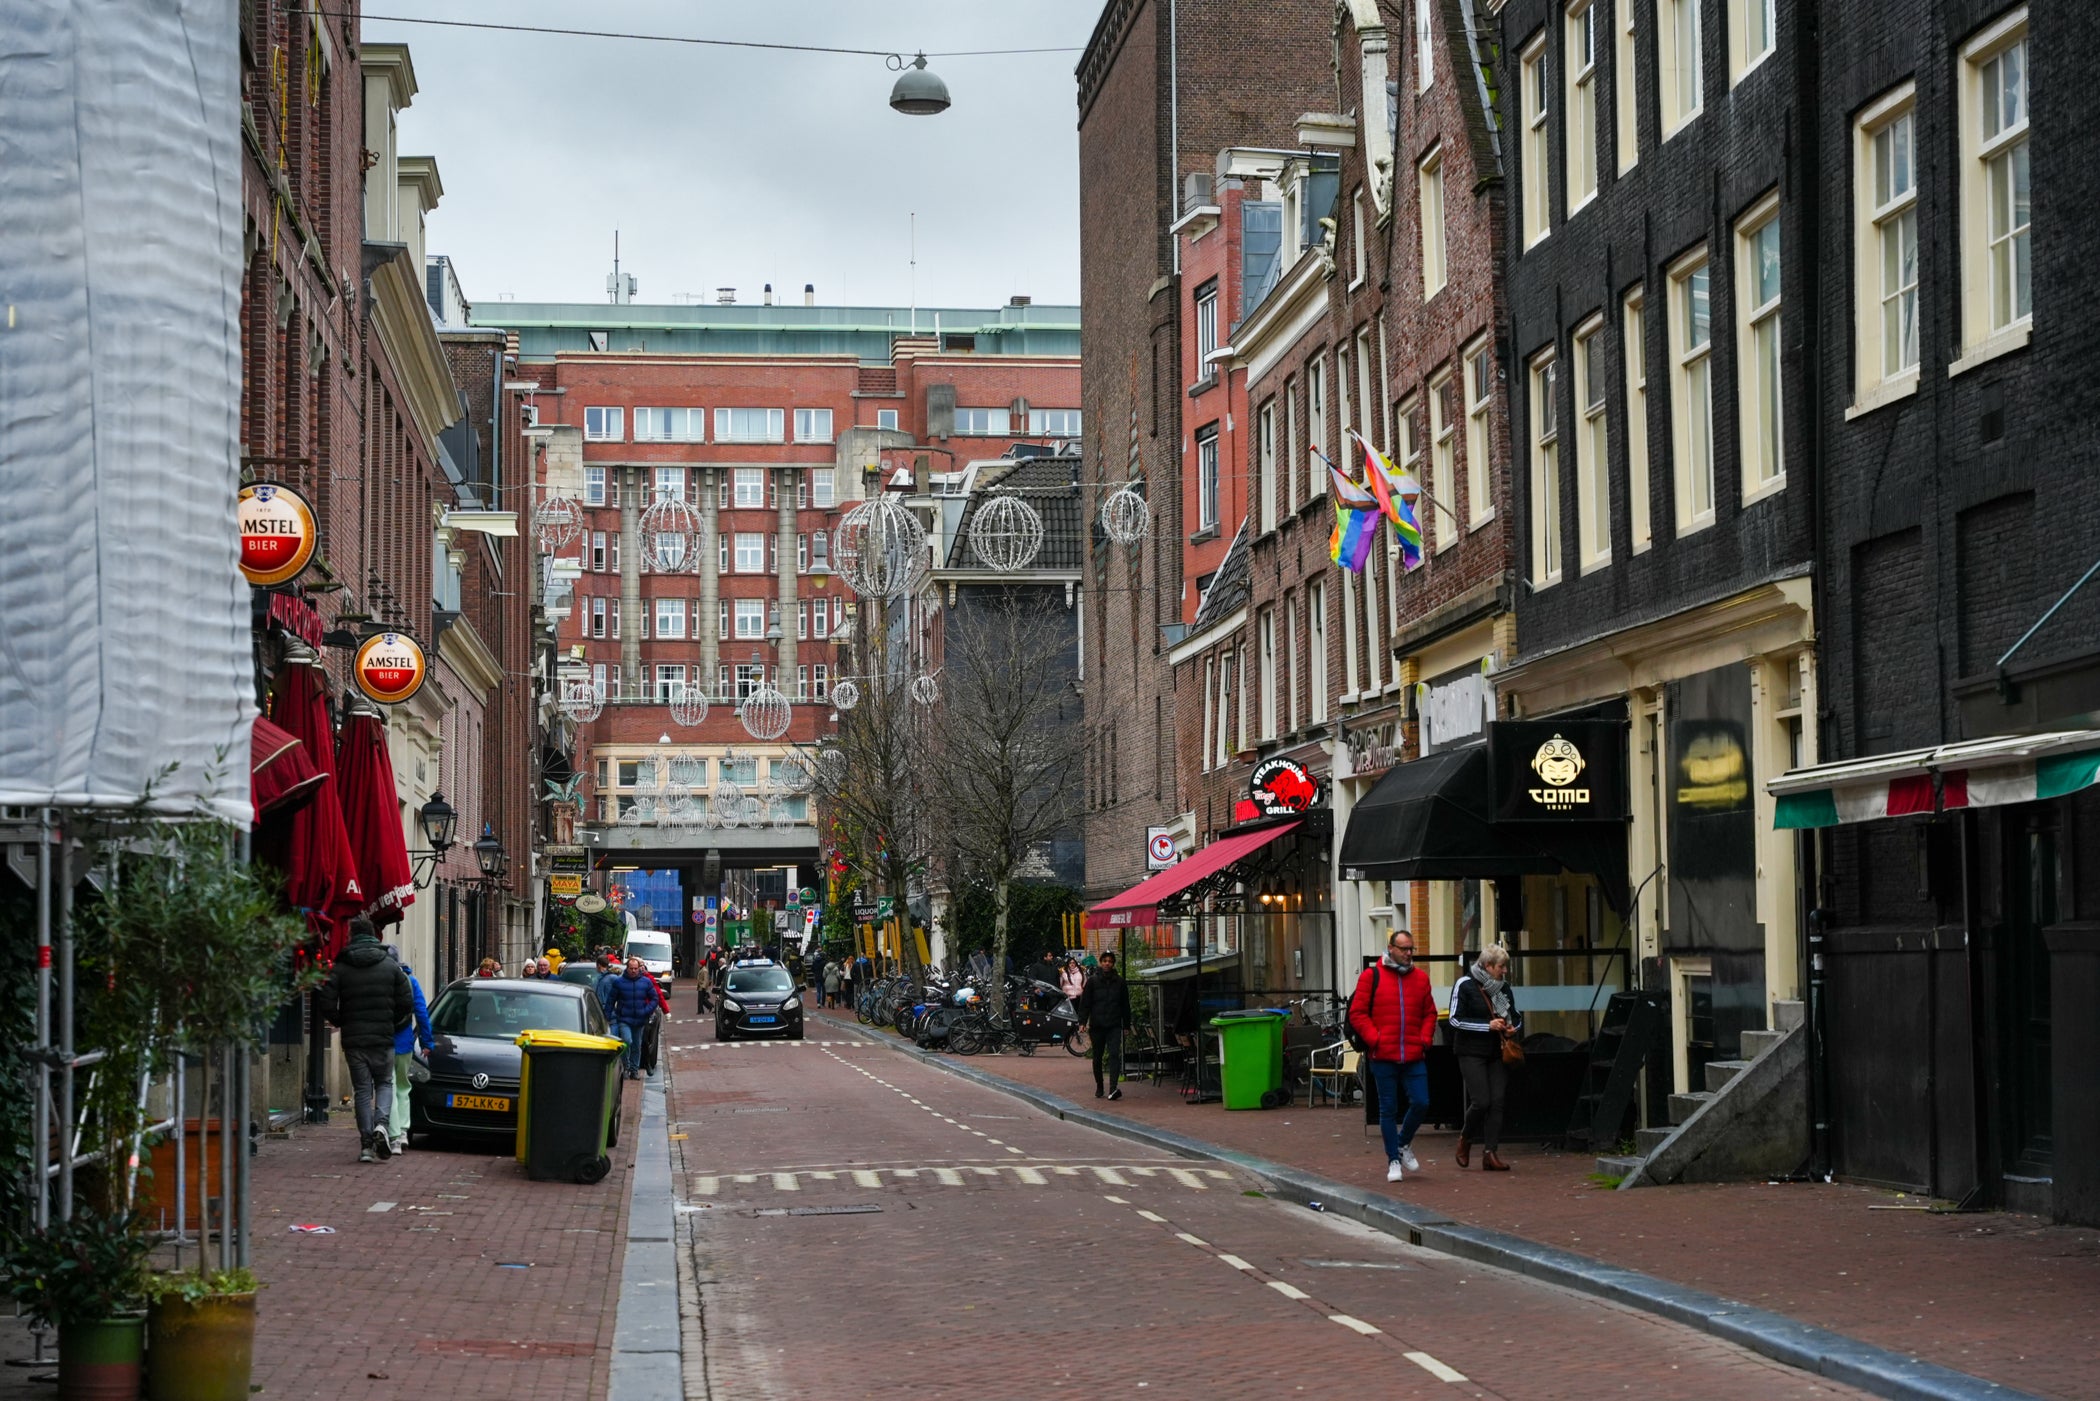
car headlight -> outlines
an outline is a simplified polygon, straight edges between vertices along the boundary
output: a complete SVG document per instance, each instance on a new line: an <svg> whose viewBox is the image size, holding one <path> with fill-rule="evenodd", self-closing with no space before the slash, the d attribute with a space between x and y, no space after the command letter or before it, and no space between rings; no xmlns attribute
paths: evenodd
<svg viewBox="0 0 2100 1401"><path fill-rule="evenodd" d="M730 1012L742 1012L742 1005L731 998L725 996L720 1003L723 1010Z"/></svg>
<svg viewBox="0 0 2100 1401"><path fill-rule="evenodd" d="M792 1011L797 1009L801 1006L799 996L791 995L781 1003L781 1011Z"/></svg>

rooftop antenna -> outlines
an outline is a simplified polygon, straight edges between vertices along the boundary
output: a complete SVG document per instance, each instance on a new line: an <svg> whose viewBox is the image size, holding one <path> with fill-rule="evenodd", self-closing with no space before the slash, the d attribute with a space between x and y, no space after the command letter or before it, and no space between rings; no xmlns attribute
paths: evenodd
<svg viewBox="0 0 2100 1401"><path fill-rule="evenodd" d="M638 289L636 279L630 275L623 276L620 270L619 230L615 229L614 242L614 267L606 282L606 286L612 305L626 305L631 303Z"/></svg>

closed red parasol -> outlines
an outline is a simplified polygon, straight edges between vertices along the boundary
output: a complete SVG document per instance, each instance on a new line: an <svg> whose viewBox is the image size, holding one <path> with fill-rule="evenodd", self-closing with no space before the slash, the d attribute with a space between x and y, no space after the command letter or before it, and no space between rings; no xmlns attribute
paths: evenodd
<svg viewBox="0 0 2100 1401"><path fill-rule="evenodd" d="M280 821L274 817L261 823L256 836L258 859L285 874L288 901L305 915L326 956L332 958L347 941L346 921L364 906L355 859L343 821L338 782L334 779L335 751L325 696L317 668L291 664L280 674L272 701L272 722L301 743L302 750L321 778L310 801Z"/></svg>
<svg viewBox="0 0 2100 1401"><path fill-rule="evenodd" d="M300 739L263 717L254 722L251 741L251 795L257 824L271 816L287 823L292 813L312 800L320 786L328 781L328 775L315 767Z"/></svg>
<svg viewBox="0 0 2100 1401"><path fill-rule="evenodd" d="M399 814L395 783L381 722L369 711L355 711L346 719L341 732L337 770L345 820L365 897L362 912L380 926L397 922L415 896L412 870Z"/></svg>

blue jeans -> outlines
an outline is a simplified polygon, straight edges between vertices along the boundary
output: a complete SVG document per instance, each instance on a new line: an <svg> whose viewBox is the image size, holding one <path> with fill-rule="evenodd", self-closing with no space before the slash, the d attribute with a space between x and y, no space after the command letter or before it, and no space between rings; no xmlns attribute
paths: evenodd
<svg viewBox="0 0 2100 1401"><path fill-rule="evenodd" d="M616 1025L616 1033L623 1043L622 1060L623 1070L629 1073L638 1072L646 1031L645 1027L622 1022Z"/></svg>
<svg viewBox="0 0 2100 1401"><path fill-rule="evenodd" d="M1373 1059L1370 1064L1378 1105L1379 1123L1387 1160L1399 1159L1402 1149L1412 1141L1429 1105L1429 1088L1426 1059L1405 1063ZM1398 1102L1404 1089L1408 1105L1404 1115L1399 1114Z"/></svg>

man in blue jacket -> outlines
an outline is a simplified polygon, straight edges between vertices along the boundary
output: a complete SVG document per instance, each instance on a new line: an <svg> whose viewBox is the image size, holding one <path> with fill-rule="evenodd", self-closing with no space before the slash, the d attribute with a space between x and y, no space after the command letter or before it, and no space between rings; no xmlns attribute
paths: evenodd
<svg viewBox="0 0 2100 1401"><path fill-rule="evenodd" d="M406 1151L410 1124L412 1079L410 1073L416 1047L420 1044L426 1055L434 1046L434 1037L428 1015L426 997L410 967L400 956L397 946L387 945L388 952L398 963L409 984L413 1009L412 1022L396 1032L393 1048L393 1110L389 1127L391 1151L396 1154Z"/></svg>
<svg viewBox="0 0 2100 1401"><path fill-rule="evenodd" d="M640 1061L647 1024L661 1006L657 983L647 972L639 957L628 959L624 973L610 981L605 988L606 1010L615 1032L625 1044L622 1057L623 1078L641 1078Z"/></svg>

